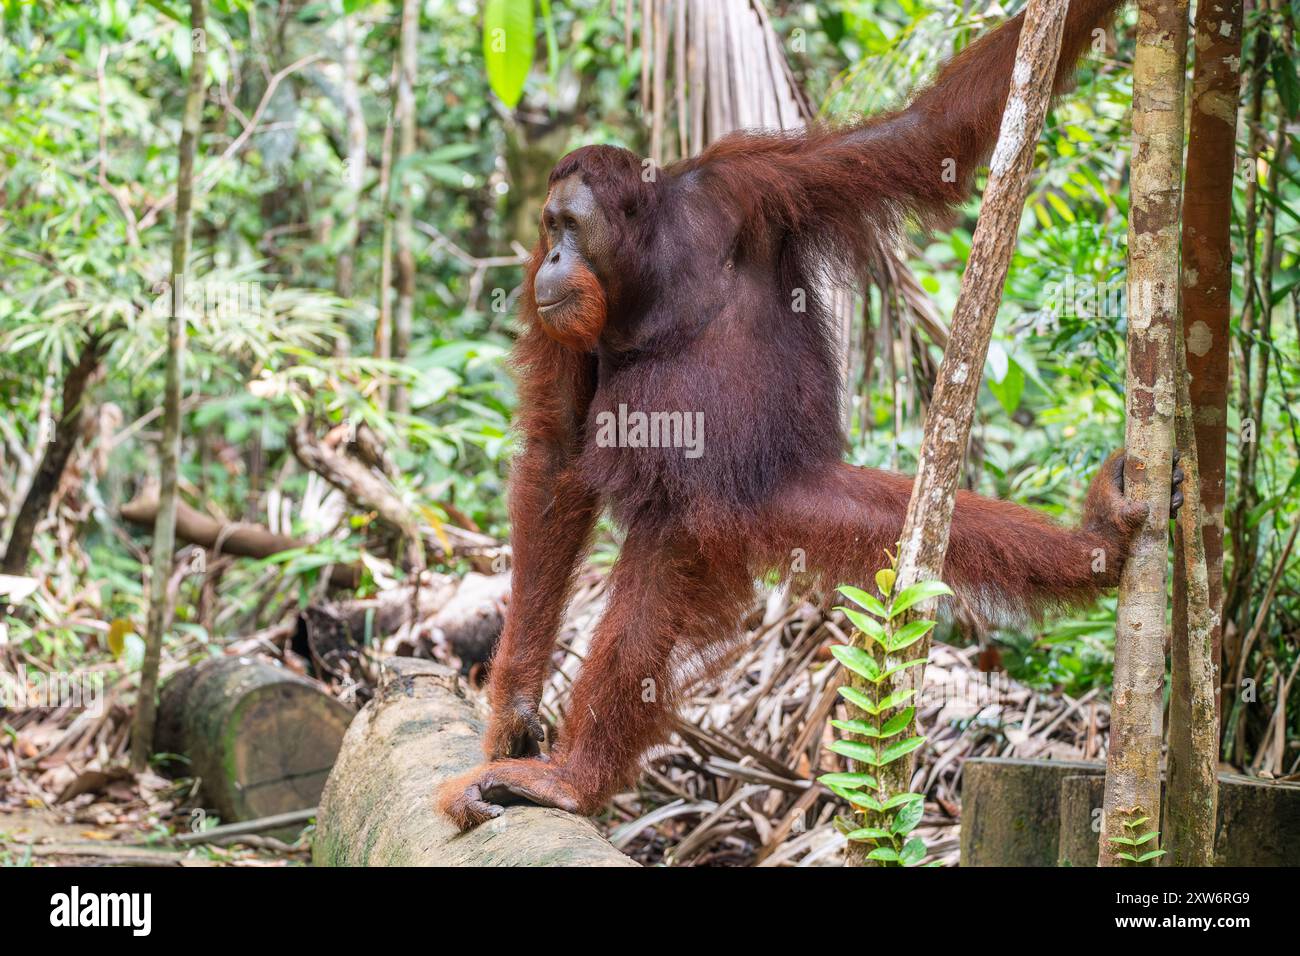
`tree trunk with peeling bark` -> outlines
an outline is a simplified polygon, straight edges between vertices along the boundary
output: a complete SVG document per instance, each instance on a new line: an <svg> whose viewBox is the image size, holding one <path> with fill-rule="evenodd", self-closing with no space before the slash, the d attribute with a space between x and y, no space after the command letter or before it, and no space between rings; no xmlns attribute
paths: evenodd
<svg viewBox="0 0 1300 956"><path fill-rule="evenodd" d="M1242 0L1204 1L1197 4L1195 31L1195 59L1183 210L1183 328L1202 505L1204 542L1210 606L1221 617L1223 596L1223 542L1226 469L1226 424L1230 345L1230 304L1232 265L1230 234L1242 41ZM1185 642L1186 606L1181 594L1187 580L1180 539L1175 544L1174 627L1173 649ZM1222 621L1216 619L1213 631L1213 659L1216 676L1221 670ZM1183 658L1176 650L1172 661L1175 680L1179 679ZM1175 536L1181 535L1181 521Z"/></svg>
<svg viewBox="0 0 1300 956"><path fill-rule="evenodd" d="M191 0L191 68L181 127L175 220L172 248L170 304L162 438L160 444L160 479L159 506L153 534L149 607L139 693L132 734L131 767L138 772L144 769L152 751L157 705L157 687L163 637L168 624L167 587L172 571L177 505L177 480L181 438L181 378L186 332L182 315L184 283L192 236L193 171L206 87L206 19L205 0Z"/></svg>
<svg viewBox="0 0 1300 956"><path fill-rule="evenodd" d="M1029 186L1035 151L1050 98L1068 7L1068 0L1030 0L1020 35L1014 71L969 258L954 312L951 331L927 416L914 485L899 545L896 593L920 581L941 578L960 473L974 415L982 373ZM905 757L879 769L886 791L899 794L910 790L914 757ZM922 687L923 666L900 670L892 680L891 691ZM929 635L905 652L908 660L928 655ZM909 619L926 615L927 600L911 612Z"/></svg>
<svg viewBox="0 0 1300 956"><path fill-rule="evenodd" d="M1205 866L1213 865L1218 794L1218 685L1214 654L1218 612L1213 608L1207 569L1204 511L1185 342L1176 336L1177 405L1175 422L1176 440L1182 455L1184 502L1178 518L1176 541L1179 566L1186 576L1181 589L1183 634L1175 634L1171 649L1172 673L1168 767L1164 836L1168 854L1166 865Z"/></svg>
<svg viewBox="0 0 1300 956"><path fill-rule="evenodd" d="M1208 865L1212 859L1217 782L1216 776L1222 659L1223 544L1226 465L1226 420L1230 346L1231 243L1230 235L1242 40L1242 0L1223 0L1222 4L1202 0L1196 5L1195 52L1183 211L1183 312L1179 351L1176 438L1183 455L1185 502L1175 531L1168 792L1164 830L1170 865ZM1213 726L1204 724L1206 663L1210 669Z"/></svg>
<svg viewBox="0 0 1300 956"><path fill-rule="evenodd" d="M1129 234L1125 497L1130 501L1147 503L1148 519L1135 536L1121 576L1117 613L1112 711L1099 865L1122 865L1121 852L1139 857L1158 849L1158 837L1135 848L1111 841L1139 837L1158 827L1165 659L1164 650L1170 480L1172 469L1175 392L1175 336L1178 332L1180 218L1188 0L1140 0L1134 71L1133 132Z"/></svg>

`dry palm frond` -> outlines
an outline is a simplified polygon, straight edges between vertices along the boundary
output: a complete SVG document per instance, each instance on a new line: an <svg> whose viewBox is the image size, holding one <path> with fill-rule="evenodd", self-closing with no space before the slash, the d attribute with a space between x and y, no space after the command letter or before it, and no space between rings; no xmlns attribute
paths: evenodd
<svg viewBox="0 0 1300 956"><path fill-rule="evenodd" d="M844 714L837 692L840 673L826 646L848 640L840 615L779 590L754 605L731 663L718 677L685 695L671 741L651 754L637 789L618 795L604 824L614 843L643 862L679 865L822 865L842 862L843 841L832 820L849 809L814 779L821 773L844 769L841 758L824 748L832 738L828 720ZM1093 692L1079 699L1040 693L997 674L980 673L974 663L979 647L959 649L937 644L933 649L918 720L928 740L913 786L927 795L926 814L918 833L926 839L931 859L952 866L958 857L961 767L968 756L1015 756L1060 759L1099 759L1110 710ZM605 602L604 577L592 570L584 580L570 608L561 640L562 656L544 692L542 712L552 723L561 723L570 690Z"/></svg>

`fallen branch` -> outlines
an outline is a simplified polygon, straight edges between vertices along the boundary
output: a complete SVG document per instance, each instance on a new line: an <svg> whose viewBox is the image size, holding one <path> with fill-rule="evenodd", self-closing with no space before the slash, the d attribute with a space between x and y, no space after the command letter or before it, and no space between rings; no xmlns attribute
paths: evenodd
<svg viewBox="0 0 1300 956"><path fill-rule="evenodd" d="M272 532L261 525L243 522L235 523L222 521L197 510L181 502L177 502L176 534L179 539L218 553L258 559L264 559L289 550L310 547L310 542ZM119 516L132 524L152 529L159 505L157 485L146 486L133 500L119 508ZM329 582L336 588L356 589L361 579L361 566L355 565L333 565Z"/></svg>
<svg viewBox="0 0 1300 956"><path fill-rule="evenodd" d="M441 522L435 527L412 512L389 481L362 461L349 456L314 436L309 419L300 419L289 434L290 446L295 456L304 467L318 474L330 484L341 491L354 506L360 510L374 513L386 524L411 541L418 541L441 551L449 546L454 554L484 556L483 551L499 547L496 539Z"/></svg>
<svg viewBox="0 0 1300 956"><path fill-rule="evenodd" d="M226 838L265 832L307 823L317 815L317 808L311 808L263 817L256 819L220 825L206 830L180 834L174 837L174 842L182 844L191 844L216 843Z"/></svg>

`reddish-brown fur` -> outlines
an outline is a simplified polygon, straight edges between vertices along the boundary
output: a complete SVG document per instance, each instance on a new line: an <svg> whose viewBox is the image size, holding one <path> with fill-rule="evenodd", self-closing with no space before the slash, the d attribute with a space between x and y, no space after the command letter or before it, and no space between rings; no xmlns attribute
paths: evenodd
<svg viewBox="0 0 1300 956"><path fill-rule="evenodd" d="M836 365L826 304L816 294L828 267L855 272L877 260L906 216L932 220L968 195L973 174L994 145L1021 23L1017 17L955 58L909 108L849 128L792 135L736 134L645 182L639 159L625 150L590 146L567 156L552 173L552 183L581 175L607 217L620 223L612 268L575 278L585 291L559 331L539 319L532 281L547 250L545 232L524 287L526 329L515 348L523 448L511 475L510 508L515 561L509 619L493 664L490 693L494 714L485 746L491 763L443 786L439 804L464 828L497 814L499 804L523 798L590 814L631 778L643 751L665 737L679 690L725 655L758 577L803 562L819 585L866 581L898 539L912 479L843 464ZM957 592L960 611L986 622L1033 618L1052 608L1085 602L1115 582L1145 508L1125 505L1113 456L1090 487L1081 528L1069 530L1022 506L960 493L943 577ZM534 757L542 729L535 713L559 625L597 516L607 506L627 535L610 581L609 600L549 759ZM691 459L680 448L602 447L597 439L600 414L635 409L703 414L706 453ZM1055 86L1063 89L1093 31L1118 5L1117 0L1073 0ZM791 309L797 292L806 297L806 312ZM955 163L955 181L942 176L948 159Z"/></svg>

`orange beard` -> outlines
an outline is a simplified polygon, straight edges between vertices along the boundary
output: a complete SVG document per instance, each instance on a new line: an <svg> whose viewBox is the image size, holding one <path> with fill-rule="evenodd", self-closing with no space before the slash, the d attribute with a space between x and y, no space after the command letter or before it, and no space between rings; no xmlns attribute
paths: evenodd
<svg viewBox="0 0 1300 956"><path fill-rule="evenodd" d="M544 315L537 309L536 313L538 323L547 336L565 347L580 351L589 351L594 348L605 325L607 314L606 297L601 283L593 273L584 267L579 266L575 269L570 286L571 294L567 301ZM532 303L536 311L535 297Z"/></svg>

